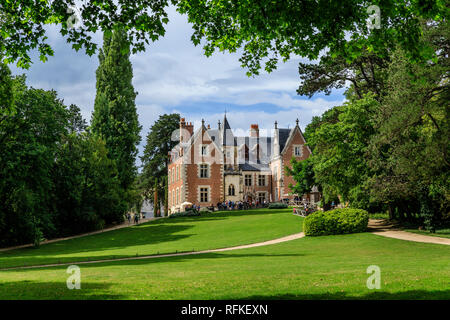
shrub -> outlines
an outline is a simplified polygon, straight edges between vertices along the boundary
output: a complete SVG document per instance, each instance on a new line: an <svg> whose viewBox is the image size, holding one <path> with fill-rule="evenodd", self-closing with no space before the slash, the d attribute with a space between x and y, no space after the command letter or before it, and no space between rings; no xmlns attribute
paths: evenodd
<svg viewBox="0 0 450 320"><path fill-rule="evenodd" d="M329 211L321 212L323 211L318 211L306 217L303 223L303 230L306 236L311 236L329 235L338 234L342 234L362 232L366 231L369 217L367 211L360 209L353 209L348 208L344 209L336 209Z"/></svg>
<svg viewBox="0 0 450 320"><path fill-rule="evenodd" d="M196 210L188 210L186 211L180 212L169 215L169 218L186 217L196 216L200 216L200 213Z"/></svg>
<svg viewBox="0 0 450 320"><path fill-rule="evenodd" d="M284 203L273 203L269 204L268 208L271 209L281 209L288 208L288 205Z"/></svg>

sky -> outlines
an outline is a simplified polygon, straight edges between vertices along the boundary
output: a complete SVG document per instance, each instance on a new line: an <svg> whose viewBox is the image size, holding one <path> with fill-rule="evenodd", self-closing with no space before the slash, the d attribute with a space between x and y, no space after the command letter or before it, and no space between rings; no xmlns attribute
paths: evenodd
<svg viewBox="0 0 450 320"><path fill-rule="evenodd" d="M150 44L145 51L132 55L131 60L133 67L133 86L138 93L136 100L139 121L142 126L140 152L142 153L146 136L152 124L164 113L178 113L188 121L194 123L194 129L198 128L202 119L213 128L217 127L218 120L222 121L225 109L230 126L241 134L249 130L250 124L258 124L260 129L270 131L274 126L274 122L278 121L278 127L292 128L297 118L302 129L310 122L313 116L320 115L329 108L344 103L343 90L336 90L330 95L319 94L310 98L296 95L296 91L300 83L298 72L298 64L301 58L295 57L285 63L280 62L276 70L269 74L264 72L254 77L248 77L245 69L240 66L239 53L216 52L212 57L205 57L201 46L195 47L190 40L192 29L185 18L170 7L169 14L169 23L166 27L166 35L156 42ZM58 26L50 26L47 30L48 41L55 53L46 63L41 62L35 53L32 57L34 64L27 71L11 66L13 74L27 74L27 85L37 88L54 89L66 105L75 104L80 107L83 117L89 122L93 111L95 96L95 72L98 66L98 55L89 56L82 50L75 52L60 33ZM103 35L95 34L94 41L101 45Z"/></svg>

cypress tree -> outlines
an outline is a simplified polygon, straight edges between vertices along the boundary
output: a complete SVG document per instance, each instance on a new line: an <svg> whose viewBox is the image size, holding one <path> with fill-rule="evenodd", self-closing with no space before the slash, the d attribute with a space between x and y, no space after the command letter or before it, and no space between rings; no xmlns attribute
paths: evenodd
<svg viewBox="0 0 450 320"><path fill-rule="evenodd" d="M121 186L125 192L129 190L137 174L135 160L137 153L137 146L141 140L139 134L141 127L138 121L135 100L137 94L134 90L132 83L133 72L131 63L129 58L130 54L129 46L125 40L125 32L120 30L104 34L104 42L99 54L99 66L96 72L97 81L96 86L96 95L93 115L91 124L93 133L99 135L106 143L108 150L108 156L116 161L119 179Z"/></svg>

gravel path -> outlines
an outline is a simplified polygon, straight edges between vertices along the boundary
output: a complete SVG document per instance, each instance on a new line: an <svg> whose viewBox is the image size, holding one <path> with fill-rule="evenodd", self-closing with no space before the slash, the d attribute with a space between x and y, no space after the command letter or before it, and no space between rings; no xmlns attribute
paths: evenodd
<svg viewBox="0 0 450 320"><path fill-rule="evenodd" d="M393 225L384 220L369 219L369 224L368 226L372 233L376 235L392 238L409 241L419 242L426 243L432 243L437 244L450 245L450 239L448 238L439 237L423 235L410 232L403 231L397 228Z"/></svg>

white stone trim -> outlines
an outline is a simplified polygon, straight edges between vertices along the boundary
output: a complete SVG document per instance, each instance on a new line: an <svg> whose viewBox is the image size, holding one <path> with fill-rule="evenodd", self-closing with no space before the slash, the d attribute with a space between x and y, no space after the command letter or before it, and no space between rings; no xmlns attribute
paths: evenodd
<svg viewBox="0 0 450 320"><path fill-rule="evenodd" d="M198 185L197 188L197 199L198 203L210 203L211 201L211 189L210 185ZM207 200L206 202L201 202L201 198L200 189L202 188L206 188L208 189Z"/></svg>

